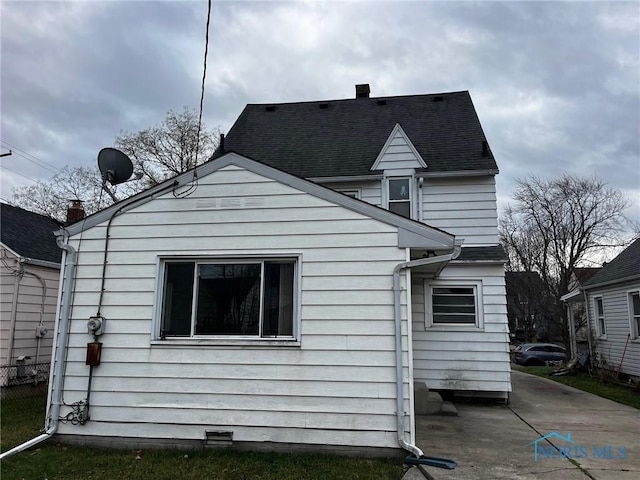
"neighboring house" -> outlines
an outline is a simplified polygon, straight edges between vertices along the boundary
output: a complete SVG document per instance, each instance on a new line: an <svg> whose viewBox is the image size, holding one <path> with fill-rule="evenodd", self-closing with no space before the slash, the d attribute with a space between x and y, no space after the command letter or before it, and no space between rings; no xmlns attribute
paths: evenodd
<svg viewBox="0 0 640 480"><path fill-rule="evenodd" d="M365 448L368 454L405 448L415 454L414 383L423 382L430 388L505 399L511 389L504 275L505 254L498 244L495 181L498 170L467 92L368 99L368 88L361 99L247 106L211 161L63 229L66 248L56 361L57 381L51 387L48 428L66 441L115 445L173 445L232 444L274 448L325 448L345 453Z"/></svg>
<svg viewBox="0 0 640 480"><path fill-rule="evenodd" d="M637 378L640 377L640 237L582 285L582 289L585 293L589 323L593 337L592 350L599 360L604 360L607 367L616 372L620 372Z"/></svg>
<svg viewBox="0 0 640 480"><path fill-rule="evenodd" d="M59 230L60 224L50 218L3 203L0 206L1 217L0 268L0 354L2 370L1 380L3 386L30 381L48 379L48 365L51 355L62 251L57 245L54 231ZM45 364L46 369L28 365Z"/></svg>

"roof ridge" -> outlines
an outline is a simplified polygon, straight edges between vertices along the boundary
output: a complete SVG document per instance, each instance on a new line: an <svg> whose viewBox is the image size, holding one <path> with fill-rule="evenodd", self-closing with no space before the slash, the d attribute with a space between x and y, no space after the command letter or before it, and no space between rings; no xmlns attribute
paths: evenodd
<svg viewBox="0 0 640 480"><path fill-rule="evenodd" d="M444 92L424 94L394 95L388 96L360 98L325 99L323 100L303 101L281 102L271 102L251 103L247 103L245 107L254 106L292 105L314 104L318 104L330 102L364 101L369 100L392 99L404 98L427 97L450 95L462 94L466 93L469 94L469 90L462 90L460 91Z"/></svg>

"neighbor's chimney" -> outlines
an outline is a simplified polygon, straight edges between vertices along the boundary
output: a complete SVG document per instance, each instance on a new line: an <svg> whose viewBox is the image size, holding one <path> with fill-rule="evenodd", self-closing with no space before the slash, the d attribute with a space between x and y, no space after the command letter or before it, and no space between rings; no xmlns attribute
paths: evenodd
<svg viewBox="0 0 640 480"><path fill-rule="evenodd" d="M71 204L67 210L66 223L68 224L76 222L85 218L85 211L82 205L83 201L77 199L75 200L71 200Z"/></svg>
<svg viewBox="0 0 640 480"><path fill-rule="evenodd" d="M356 98L369 98L370 91L370 87L369 84L357 84L356 86L355 84L356 92Z"/></svg>

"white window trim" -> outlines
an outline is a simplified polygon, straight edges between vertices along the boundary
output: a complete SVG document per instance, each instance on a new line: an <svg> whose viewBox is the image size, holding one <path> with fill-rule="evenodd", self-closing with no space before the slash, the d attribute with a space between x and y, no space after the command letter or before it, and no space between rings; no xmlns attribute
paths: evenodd
<svg viewBox="0 0 640 480"><path fill-rule="evenodd" d="M483 300L483 295L482 280L472 279L438 280L425 279L423 291L425 302L425 329L431 330L452 331L476 331L484 329ZM432 288L443 286L462 288L473 288L475 296L476 318L475 324L461 324L457 323L453 324L434 323L432 313Z"/></svg>
<svg viewBox="0 0 640 480"><path fill-rule="evenodd" d="M337 188L336 191L343 194L347 195L360 200L362 199L361 190L361 188Z"/></svg>
<svg viewBox="0 0 640 480"><path fill-rule="evenodd" d="M636 328L634 320L634 314L632 298L634 294L640 296L640 290L637 289L633 290L627 290L627 300L629 320L630 334L630 340L636 342L640 342L640 327Z"/></svg>
<svg viewBox="0 0 640 480"><path fill-rule="evenodd" d="M156 263L156 284L155 288L151 338L151 345L196 346L214 346L218 345L241 346L247 345L256 346L300 346L301 289L302 253L279 252L275 254L271 252L266 254L258 253L252 254L241 253L233 255L208 254L198 255L158 255ZM201 335L186 337L169 337L161 338L160 331L162 323L165 265L171 262L187 262L192 261L198 263L248 263L272 260L276 259L295 260L293 322L293 337L276 337L242 336L238 335L210 336Z"/></svg>
<svg viewBox="0 0 640 480"><path fill-rule="evenodd" d="M414 198L416 190L416 184L414 175L398 175L396 176L390 175L384 177L383 181L384 187L384 201L386 206L386 210L390 210L389 204L395 202L392 200L390 200L389 180L398 180L407 179L409 184L409 193L410 215L410 219L416 219L416 213L417 209L416 205L418 199Z"/></svg>
<svg viewBox="0 0 640 480"><path fill-rule="evenodd" d="M601 295L597 295L593 297L593 307L594 317L595 323L596 337L600 339L606 339L606 314L605 310L604 297ZM600 317L598 311L597 304L598 298L602 303L602 317ZM600 322L600 318L602 318L603 329L601 329Z"/></svg>

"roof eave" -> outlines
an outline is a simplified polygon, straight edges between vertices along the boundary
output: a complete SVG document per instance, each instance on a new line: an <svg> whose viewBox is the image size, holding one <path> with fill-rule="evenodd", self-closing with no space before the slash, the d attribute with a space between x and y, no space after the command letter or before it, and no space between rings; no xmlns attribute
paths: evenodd
<svg viewBox="0 0 640 480"><path fill-rule="evenodd" d="M592 290L592 289L604 287L617 284L625 283L636 280L640 280L640 274L634 275L597 283L585 285L581 288L584 290Z"/></svg>

